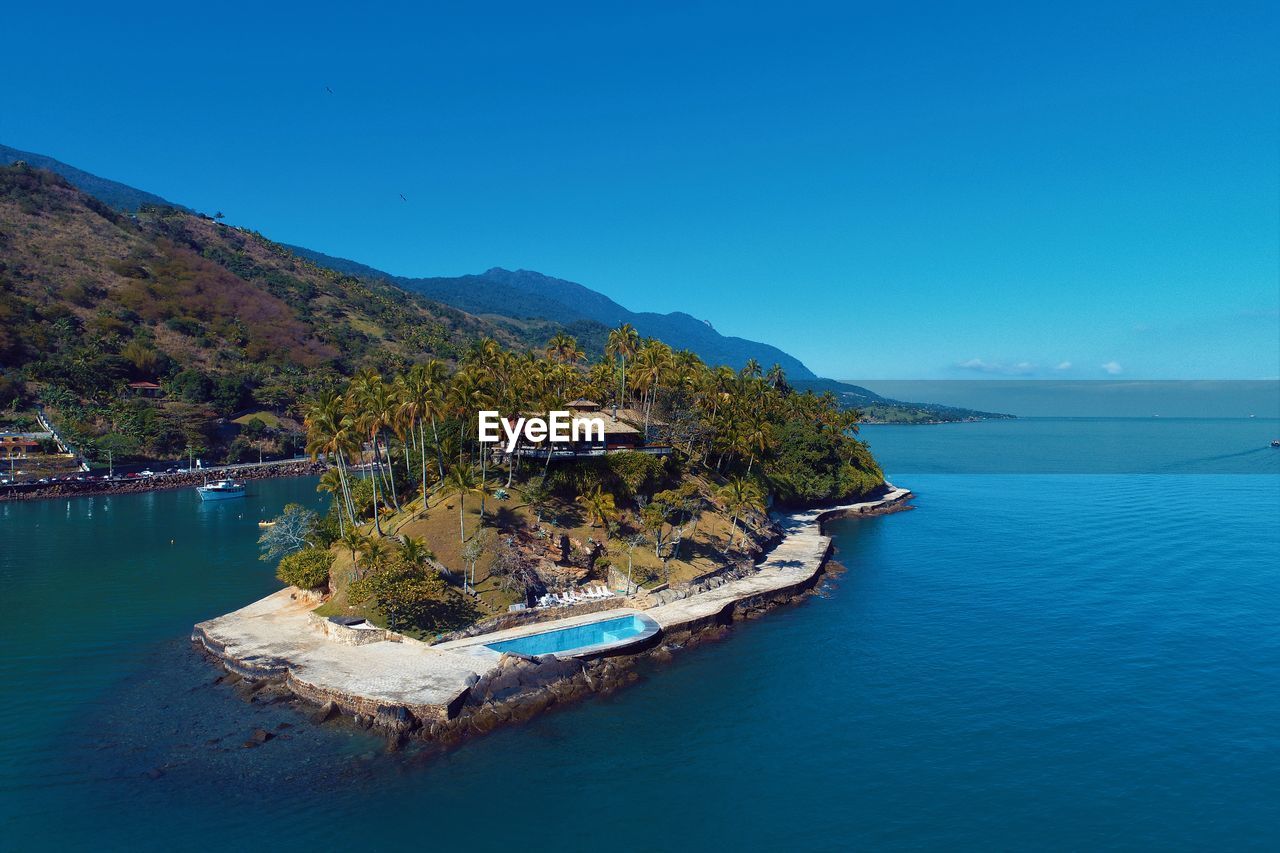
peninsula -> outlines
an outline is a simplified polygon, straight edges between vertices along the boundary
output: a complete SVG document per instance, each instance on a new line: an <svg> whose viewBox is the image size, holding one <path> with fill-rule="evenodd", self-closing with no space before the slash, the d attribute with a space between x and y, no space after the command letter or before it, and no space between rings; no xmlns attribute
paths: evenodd
<svg viewBox="0 0 1280 853"><path fill-rule="evenodd" d="M889 486L857 433L856 416L827 396L795 391L781 371L712 367L624 325L612 331L604 358L588 363L573 337L560 333L538 353L517 353L482 339L452 368L432 359L389 377L370 370L309 400L305 407L308 452L331 465L318 487L332 496L326 514L290 505L261 535L262 557L276 562L285 591L196 627L194 638L243 679L278 681L301 698L334 707L389 731L445 740L517 710L493 705L511 699L534 709L583 686L615 685L625 669L618 661L734 620L735 614L789 598L814 583L830 545L817 528L823 513L881 511L901 504L909 493ZM520 430L517 424L549 422L564 429Z"/></svg>

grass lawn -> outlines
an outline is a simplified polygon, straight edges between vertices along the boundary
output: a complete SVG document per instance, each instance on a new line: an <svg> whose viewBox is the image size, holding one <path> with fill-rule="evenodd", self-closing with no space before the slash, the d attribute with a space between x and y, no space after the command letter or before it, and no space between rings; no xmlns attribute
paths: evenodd
<svg viewBox="0 0 1280 853"><path fill-rule="evenodd" d="M264 410L248 413L240 417L234 419L233 422L240 425L247 425L252 419L256 418L263 422L267 427L279 429L281 426L281 418L271 410Z"/></svg>

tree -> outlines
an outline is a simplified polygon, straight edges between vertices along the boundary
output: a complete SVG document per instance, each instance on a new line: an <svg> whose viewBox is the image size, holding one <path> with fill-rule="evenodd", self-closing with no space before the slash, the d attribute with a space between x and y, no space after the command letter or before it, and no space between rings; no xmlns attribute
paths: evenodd
<svg viewBox="0 0 1280 853"><path fill-rule="evenodd" d="M597 485L592 489L577 497L577 501L583 508L586 513L589 524L593 527L598 525L604 528L606 542L609 534L608 524L618 516L614 495L604 490L602 486Z"/></svg>
<svg viewBox="0 0 1280 853"><path fill-rule="evenodd" d="M738 517L744 513L764 510L764 494L756 480L745 477L732 477L718 493L722 502L733 515L731 536L726 552L732 549L738 532Z"/></svg>
<svg viewBox="0 0 1280 853"><path fill-rule="evenodd" d="M357 560L357 555L365 546L370 541L369 537L354 527L350 527L339 538L338 542L349 550L353 565Z"/></svg>
<svg viewBox="0 0 1280 853"><path fill-rule="evenodd" d="M277 566L277 578L287 584L304 589L318 589L328 585L330 569L333 561L333 556L329 551L318 548L309 548L285 556Z"/></svg>
<svg viewBox="0 0 1280 853"><path fill-rule="evenodd" d="M551 360L563 364L576 364L585 358L583 351L578 347L576 338L561 330L548 341L545 350L546 357Z"/></svg>
<svg viewBox="0 0 1280 853"><path fill-rule="evenodd" d="M543 516L550 504L552 494L551 490L544 481L530 481L524 488L524 497L529 508L534 512L536 523L541 525Z"/></svg>
<svg viewBox="0 0 1280 853"><path fill-rule="evenodd" d="M318 515L296 503L286 504L281 515L277 516L260 536L258 542L262 553L259 559L266 560L276 559L300 550L314 548Z"/></svg>
<svg viewBox="0 0 1280 853"><path fill-rule="evenodd" d="M391 549L380 539L366 537L360 548L364 566L363 573L366 574L371 571L375 571L383 565L384 561L388 559L392 553ZM357 566L357 580L363 571Z"/></svg>
<svg viewBox="0 0 1280 853"><path fill-rule="evenodd" d="M326 492L332 495L339 525L339 535L345 534L346 528L343 512L343 485L340 471L337 467L326 470L321 476L316 488L317 492Z"/></svg>
<svg viewBox="0 0 1280 853"><path fill-rule="evenodd" d="M487 537L484 531L478 531L473 537L465 543L462 549L462 556L465 562L464 573L464 590L474 590L475 578L475 565L483 554L487 544Z"/></svg>
<svg viewBox="0 0 1280 853"><path fill-rule="evenodd" d="M450 605L450 593L443 579L433 570L414 565L397 556L390 559L381 567L367 576L352 583L348 589L348 599L355 604L362 604L371 600L386 619L388 628L396 630L409 626L424 630L434 629L448 620L453 609Z"/></svg>
<svg viewBox="0 0 1280 853"><path fill-rule="evenodd" d="M640 336L637 330L629 323L624 323L618 328L610 331L605 351L607 356L614 358L621 362L621 373L619 389L619 403L625 406L626 372L628 359L634 357L639 347Z"/></svg>
<svg viewBox="0 0 1280 853"><path fill-rule="evenodd" d="M629 595L635 592L635 586L633 582L633 556L635 549L644 545L647 540L643 535L637 533L629 536L624 539L624 543L628 559L627 582L627 594Z"/></svg>
<svg viewBox="0 0 1280 853"><path fill-rule="evenodd" d="M426 546L423 540L414 538L406 535L402 537L399 549L399 557L414 566L421 566L434 557L433 553Z"/></svg>
<svg viewBox="0 0 1280 853"><path fill-rule="evenodd" d="M483 487L477 482L469 469L462 466L456 466L449 470L445 480L443 490L445 494L457 496L459 503L459 521L460 543L465 543L466 539L465 528L465 500L468 495L484 494Z"/></svg>

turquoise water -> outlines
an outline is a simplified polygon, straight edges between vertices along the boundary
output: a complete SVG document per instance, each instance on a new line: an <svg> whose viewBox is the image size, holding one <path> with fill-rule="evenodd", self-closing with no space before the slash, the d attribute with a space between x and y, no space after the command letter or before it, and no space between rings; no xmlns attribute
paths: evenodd
<svg viewBox="0 0 1280 853"><path fill-rule="evenodd" d="M0 849L325 849L337 844L475 849L787 849L1273 849L1280 844L1280 570L1280 477L1242 473L1111 474L934 473L923 461L975 455L964 427L913 427L871 438L891 474L920 493L915 512L831 524L845 572L827 579L816 597L737 627L727 637L643 670L639 684L438 756L425 752L384 753L381 742L342 725L311 726L284 706L251 706L234 697L186 643L191 624L275 589L270 567L254 559L255 520L291 499L316 499L310 480L257 483L249 500L202 508L193 492L0 506L0 574L7 610L0 628ZM1043 445L1090 441L1089 427L1071 422L1044 438L1045 422L1023 422L998 456L1022 455L1032 469ZM1249 436L1205 422L1202 455L1257 460ZM1176 455L1148 433L1127 439L1163 465ZM240 747L253 728L282 725L282 736L253 750Z"/></svg>
<svg viewBox="0 0 1280 853"><path fill-rule="evenodd" d="M637 636L646 630L646 624L637 616L632 615L553 631L545 632L487 645L489 649L500 652L513 652L533 656L563 652L606 643L611 643Z"/></svg>

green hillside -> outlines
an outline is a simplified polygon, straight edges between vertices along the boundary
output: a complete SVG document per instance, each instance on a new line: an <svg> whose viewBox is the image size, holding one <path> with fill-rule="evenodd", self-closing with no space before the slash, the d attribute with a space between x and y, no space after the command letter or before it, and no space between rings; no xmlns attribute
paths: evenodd
<svg viewBox="0 0 1280 853"><path fill-rule="evenodd" d="M120 213L51 172L20 165L0 167L0 411L26 412L38 397L54 408L65 428L89 450L112 448L118 457L179 455L189 446L216 456L295 450L289 420L249 438L220 419L254 408L287 416L297 399L366 367L393 372L429 356L453 361L479 336L517 347L523 339L513 331L413 295L390 284L344 275L308 262L262 236L175 208L143 206L135 216ZM127 386L138 381L156 382L163 387L161 400L136 399Z"/></svg>

